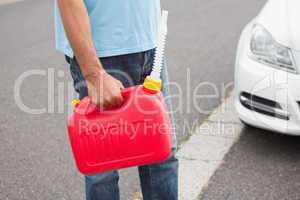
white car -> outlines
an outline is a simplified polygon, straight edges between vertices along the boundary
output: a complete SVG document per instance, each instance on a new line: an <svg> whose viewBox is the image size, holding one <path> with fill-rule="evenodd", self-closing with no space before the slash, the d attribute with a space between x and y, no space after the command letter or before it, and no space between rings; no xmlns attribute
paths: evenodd
<svg viewBox="0 0 300 200"><path fill-rule="evenodd" d="M241 120L246 124L261 128L292 135L300 135L300 38L300 0L269 0L264 7L258 16L249 23L242 32L238 47L235 68L235 106Z"/></svg>

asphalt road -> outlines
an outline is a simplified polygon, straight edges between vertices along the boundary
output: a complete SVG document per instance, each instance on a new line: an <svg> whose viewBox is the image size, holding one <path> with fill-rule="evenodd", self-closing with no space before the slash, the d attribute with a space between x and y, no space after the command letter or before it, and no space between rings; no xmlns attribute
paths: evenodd
<svg viewBox="0 0 300 200"><path fill-rule="evenodd" d="M70 199L75 200L83 199L84 193L84 186L83 179L75 169L68 143L65 126L69 101L66 96L60 97L59 92L62 85L65 91L70 80L68 68L61 55L54 51L53 0L26 0L22 2L14 3L0 6L0 56L1 80L0 107L2 116L0 118L0 199L18 200L49 199ZM172 90L174 94L180 93L181 99L174 99L174 107L177 111L177 135L180 141L186 139L193 127L200 124L207 116L222 100L232 88L234 57L239 34L243 27L258 11L266 0L241 1L237 0L206 0L167 0L162 3L170 12L168 47L167 51L171 80L176 83L180 84L180 91L173 83ZM21 89L21 96L24 103L28 106L35 108L46 108L47 113L34 115L26 113L16 104L14 97L14 85L22 73L34 69L46 74L32 76L23 83ZM121 191L122 199L131 199L139 191L137 174L135 169L121 171ZM52 95L47 82L53 70L54 74L54 91L55 101L52 108L52 102L48 100L48 94ZM194 102L191 98L197 88L196 94L213 94L217 91L218 95L212 98L198 99ZM237 161L234 156L225 159L231 158L230 162L237 163L245 161L237 156ZM247 134L243 141L253 142ZM213 187L221 179L217 178L211 183ZM63 99L62 108L57 108L61 99ZM255 152L255 146L251 150L250 146L247 150ZM200 87L199 83L206 83ZM252 165L254 172L256 165ZM207 195L211 194L208 188ZM249 132L257 132L255 129ZM200 107L203 112L199 112ZM233 151L230 155L235 155ZM296 144L291 140L292 144Z"/></svg>
<svg viewBox="0 0 300 200"><path fill-rule="evenodd" d="M282 135L250 127L246 127L242 132L242 135L238 143L233 146L223 161L223 165L219 168L211 179L207 187L198 198L204 200L260 200L300 200L300 193L299 189L300 185L300 137L295 137Z"/></svg>

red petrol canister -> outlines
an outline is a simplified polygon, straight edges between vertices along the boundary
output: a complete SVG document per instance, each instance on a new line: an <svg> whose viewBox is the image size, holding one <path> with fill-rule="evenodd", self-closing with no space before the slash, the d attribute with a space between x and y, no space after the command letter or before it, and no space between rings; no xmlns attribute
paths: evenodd
<svg viewBox="0 0 300 200"><path fill-rule="evenodd" d="M111 110L102 110L98 107L94 105L89 97L84 98L75 108L73 114L69 117L68 126L69 137L76 164L80 172L86 175L130 167L156 163L166 160L169 156L171 152L172 142L172 136L171 123L167 111L163 96L160 91L154 92L144 88L143 86L134 86L136 87L127 88L122 91L124 102L121 107Z"/></svg>

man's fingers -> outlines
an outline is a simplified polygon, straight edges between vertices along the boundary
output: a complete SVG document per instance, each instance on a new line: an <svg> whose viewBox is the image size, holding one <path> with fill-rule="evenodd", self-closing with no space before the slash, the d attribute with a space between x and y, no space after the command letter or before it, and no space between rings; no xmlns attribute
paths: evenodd
<svg viewBox="0 0 300 200"><path fill-rule="evenodd" d="M121 92L121 90L125 88L124 87L122 83L108 74L102 77L104 78L101 82L98 78L100 77L95 77L95 80L89 81L88 82L88 93L92 98L92 102L97 105L103 108L112 109L121 106L123 102L123 98Z"/></svg>
<svg viewBox="0 0 300 200"><path fill-rule="evenodd" d="M115 97L114 101L116 106L121 106L123 103L123 98L121 94L121 92L118 97Z"/></svg>
<svg viewBox="0 0 300 200"><path fill-rule="evenodd" d="M119 80L118 83L120 89L124 89L124 86L123 85Z"/></svg>
<svg viewBox="0 0 300 200"><path fill-rule="evenodd" d="M120 92L119 94L113 95L109 102L108 103L109 108L116 108L121 106L123 102L123 98Z"/></svg>
<svg viewBox="0 0 300 200"><path fill-rule="evenodd" d="M122 105L123 101L123 96L122 98L121 90L125 88L124 87L122 83L118 80L116 81L117 85L117 89L116 87L114 91L113 90L114 94L111 96L113 96L112 99L112 103L114 107L118 107Z"/></svg>
<svg viewBox="0 0 300 200"><path fill-rule="evenodd" d="M96 105L101 107L102 105L101 99L96 95L92 95L91 98L92 103Z"/></svg>

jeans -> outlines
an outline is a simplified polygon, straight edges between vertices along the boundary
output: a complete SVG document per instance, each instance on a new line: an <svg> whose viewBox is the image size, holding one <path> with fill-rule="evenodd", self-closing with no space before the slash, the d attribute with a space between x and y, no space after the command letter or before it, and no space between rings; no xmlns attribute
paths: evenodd
<svg viewBox="0 0 300 200"><path fill-rule="evenodd" d="M174 130L173 133L173 144L172 153L168 160L161 163L138 167L141 186L144 200L178 200L178 161L175 156L176 148L176 135ZM154 58L154 49L144 52L118 56L102 58L100 59L105 70L111 75L122 82L125 87L129 87L135 85L142 84L147 75L149 75L151 71ZM102 173L95 175L85 177L86 189L86 200L119 200L119 189L118 185L119 175L117 171L112 171L110 172ZM76 59L69 59L70 63L70 69L72 77L74 81L74 88L79 94L80 99L88 95L87 88ZM162 71L163 86L162 90L165 96L167 96L169 92L168 83L168 76L166 66L165 64ZM166 103L170 111L171 109L171 99L166 97ZM171 119L174 125L174 119L171 113Z"/></svg>

